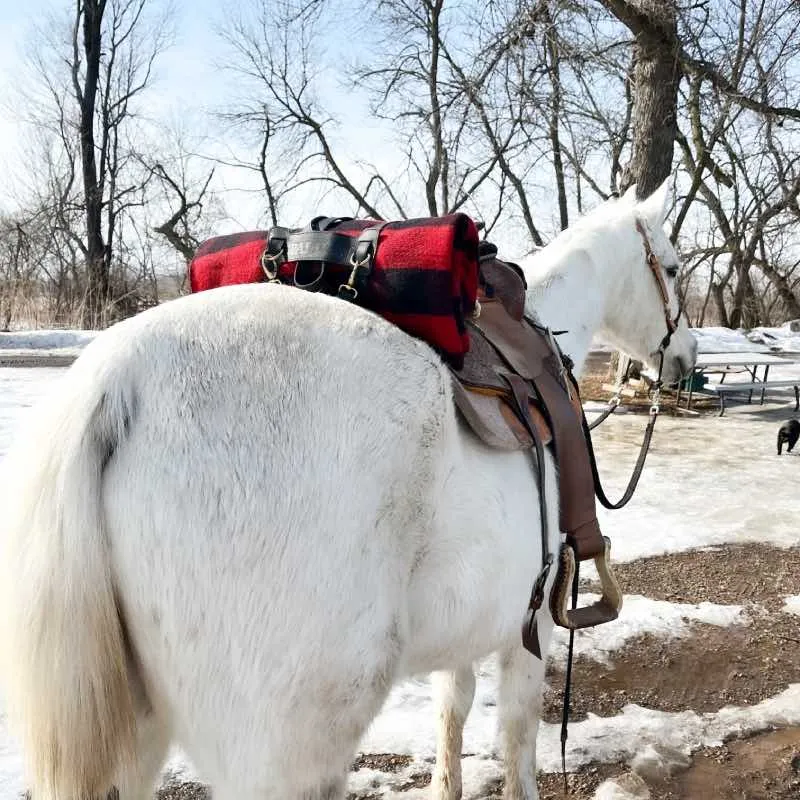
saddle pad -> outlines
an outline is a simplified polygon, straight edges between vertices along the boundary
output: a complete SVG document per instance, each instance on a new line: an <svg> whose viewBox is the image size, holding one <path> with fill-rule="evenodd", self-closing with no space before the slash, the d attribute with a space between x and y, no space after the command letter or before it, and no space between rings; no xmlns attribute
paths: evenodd
<svg viewBox="0 0 800 800"><path fill-rule="evenodd" d="M478 289L478 233L474 222L463 213L444 216L385 223L372 220L346 220L327 230L356 239L364 229L381 225L371 271L365 285L358 293L356 303L379 314L411 335L428 342L452 366L459 369L471 344L464 319L474 311ZM214 238L203 243L189 267L191 291L196 292L230 284L263 281L266 277L260 261L270 235L265 230ZM311 284L307 276L314 275L313 290L334 294L348 281L353 268L350 263L286 261L278 265L277 279L290 286Z"/></svg>

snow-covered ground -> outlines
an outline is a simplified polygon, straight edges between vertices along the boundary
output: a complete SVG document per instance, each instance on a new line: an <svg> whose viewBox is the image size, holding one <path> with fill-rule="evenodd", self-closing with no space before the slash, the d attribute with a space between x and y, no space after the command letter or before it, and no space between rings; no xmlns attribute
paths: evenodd
<svg viewBox="0 0 800 800"><path fill-rule="evenodd" d="M766 542L783 547L800 545L797 459L775 456L775 438L778 422L791 416L789 405L772 403L764 406L740 406L723 417L660 418L650 456L633 503L619 512L598 511L602 529L611 539L616 561L725 543ZM700 714L688 709L678 713L659 712L628 704L616 717L591 716L570 726L567 768L573 771L590 762L681 759L702 745L713 745L732 734L800 723L800 683L755 706ZM429 769L434 753L434 721L429 682L423 678L398 685L361 743L363 752L413 755L411 766L393 774L363 768L351 775L350 789L384 797L411 800L428 796L428 790L397 790L413 773ZM627 595L620 619L593 631L580 632L576 638L577 651L594 660L608 662L631 639L644 633L665 637L686 636L692 620L719 626L750 623L746 610L738 606L680 604ZM491 657L480 665L475 704L467 724L464 748L465 799L485 796L484 786L501 774L501 760L496 734L496 665ZM595 439L601 474L612 500L624 488L635 460L645 422L641 415L617 414L597 430ZM14 430L35 400L53 387L64 370L59 368L0 368L0 460L7 450ZM65 332L39 332L35 334L0 334L0 353L35 349L44 352L78 350L94 336ZM24 788L20 757L0 714L0 800L13 800ZM543 723L538 742L540 768L554 772L560 768L558 727ZM177 750L166 768L170 774L191 777L198 774ZM786 328L769 331L786 350L800 349L800 336ZM702 345L714 348L736 349L727 334L711 333ZM565 632L558 631L552 657L565 659ZM787 598L784 613L800 614L800 596ZM597 798L623 797L607 785L598 791Z"/></svg>
<svg viewBox="0 0 800 800"><path fill-rule="evenodd" d="M58 356L63 357L77 357L82 349L97 336L98 331L68 330L36 330L27 331L0 332L0 357L10 357L33 354L48 357Z"/></svg>
<svg viewBox="0 0 800 800"><path fill-rule="evenodd" d="M800 353L800 321L794 321L775 328L761 327L746 331L717 327L705 327L692 330L698 342L698 352L703 353L755 352Z"/></svg>

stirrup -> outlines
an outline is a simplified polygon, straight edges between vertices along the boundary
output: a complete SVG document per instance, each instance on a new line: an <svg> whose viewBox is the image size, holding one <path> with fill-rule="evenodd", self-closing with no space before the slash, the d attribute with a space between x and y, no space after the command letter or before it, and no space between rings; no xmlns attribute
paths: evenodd
<svg viewBox="0 0 800 800"><path fill-rule="evenodd" d="M604 536L604 551L595 557L594 562L599 575L602 591L601 599L589 606L569 610L571 590L576 568L575 554L573 548L567 544L561 545L558 561L557 572L553 585L550 600L551 613L556 624L562 627L573 630L596 626L617 619L622 605L622 592L612 570L610 563L610 539Z"/></svg>

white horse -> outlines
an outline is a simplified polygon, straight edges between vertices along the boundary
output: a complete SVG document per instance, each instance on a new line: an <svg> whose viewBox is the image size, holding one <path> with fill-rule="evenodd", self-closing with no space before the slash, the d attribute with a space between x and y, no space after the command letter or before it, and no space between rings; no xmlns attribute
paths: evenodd
<svg viewBox="0 0 800 800"><path fill-rule="evenodd" d="M273 285L245 285L207 292L165 304L113 327L90 345L36 414L3 464L1 652L11 719L20 735L36 800L88 800L116 785L123 800L148 797L170 742L178 742L212 785L217 799L340 800L359 740L395 682L409 675L447 669L437 679L440 715L439 754L432 790L437 800L460 797L460 733L473 695L472 663L493 651L501 655L500 715L506 753L506 798L537 798L535 747L544 664L522 649L520 628L534 578L540 573L539 501L526 454L487 450L464 426L453 408L449 372L431 349L376 316L336 299ZM629 196L603 205L527 263L528 305L547 324L569 329L562 342L580 369L595 331L603 330L629 353L650 363L666 331L664 304L646 260L645 235L663 266L673 316L677 309L672 277L678 259L663 231L665 188L639 205ZM682 321L664 354L664 379L685 374L694 363L694 342ZM556 476L551 461L546 486L552 552L559 544ZM553 623L540 611L540 635L546 652Z"/></svg>

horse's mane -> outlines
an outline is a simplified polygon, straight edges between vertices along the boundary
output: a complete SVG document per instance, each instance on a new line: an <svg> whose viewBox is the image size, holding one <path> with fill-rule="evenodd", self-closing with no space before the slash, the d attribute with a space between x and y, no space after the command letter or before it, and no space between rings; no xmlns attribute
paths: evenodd
<svg viewBox="0 0 800 800"><path fill-rule="evenodd" d="M564 250L572 245L577 237L582 237L584 249L589 250L602 231L606 231L610 225L620 220L628 213L633 213L633 206L619 197L612 197L582 215L565 229L557 234L546 246L535 251L521 261L526 273L529 269L536 279L542 279L560 264Z"/></svg>

